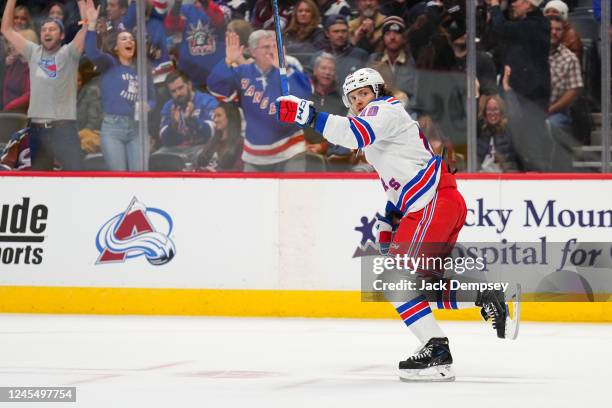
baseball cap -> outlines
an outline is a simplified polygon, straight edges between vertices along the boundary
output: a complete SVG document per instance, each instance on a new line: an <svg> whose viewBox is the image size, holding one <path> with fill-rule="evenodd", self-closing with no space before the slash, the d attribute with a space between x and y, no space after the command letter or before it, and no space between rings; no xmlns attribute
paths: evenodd
<svg viewBox="0 0 612 408"><path fill-rule="evenodd" d="M342 15L338 14L332 14L325 19L324 28L327 29L331 26L335 24L344 24L348 26L347 18Z"/></svg>

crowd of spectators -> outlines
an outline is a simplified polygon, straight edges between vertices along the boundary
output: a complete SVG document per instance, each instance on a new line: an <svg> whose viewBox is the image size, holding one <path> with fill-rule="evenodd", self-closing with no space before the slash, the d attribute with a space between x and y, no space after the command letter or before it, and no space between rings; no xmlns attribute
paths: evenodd
<svg viewBox="0 0 612 408"><path fill-rule="evenodd" d="M138 88L137 53L145 52L149 67L147 107L151 150L169 148L197 152L193 169L201 171L307 171L313 155L323 159L329 170L369 171L359 153L329 144L311 129L302 130L276 122L274 101L280 94L280 78L272 9L270 0L146 0L146 44L136 44L136 0L107 0L21 1L9 0L11 20L3 18L0 46L0 105L3 111L27 113L31 120L30 145L33 168L86 169L82 156L102 154L108 171L143 170L143 143L138 131ZM341 88L345 76L366 65L378 69L392 92L421 125L432 146L461 169L465 166L465 114L467 38L465 0L281 0L279 5L290 91L296 96L312 100L319 110L346 115ZM544 0L478 0L477 55L478 132L477 154L480 171L493 172L558 169L558 159L549 155L555 142L567 150L573 146L573 106L580 102L584 86L582 65L584 45L568 17L578 1ZM49 43L49 34L58 43Z"/></svg>

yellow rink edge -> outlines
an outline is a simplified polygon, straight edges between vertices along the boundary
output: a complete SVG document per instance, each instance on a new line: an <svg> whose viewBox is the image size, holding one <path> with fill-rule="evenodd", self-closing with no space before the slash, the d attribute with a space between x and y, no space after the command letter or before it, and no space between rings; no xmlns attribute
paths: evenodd
<svg viewBox="0 0 612 408"><path fill-rule="evenodd" d="M183 315L261 317L371 318L397 318L394 308L386 302L362 302L360 291L253 290L177 289L65 287L0 286L0 313L94 314L127 315ZM612 302L522 302L522 321L601 322L612 322ZM480 320L477 308L453 311L435 310L435 316L443 320Z"/></svg>

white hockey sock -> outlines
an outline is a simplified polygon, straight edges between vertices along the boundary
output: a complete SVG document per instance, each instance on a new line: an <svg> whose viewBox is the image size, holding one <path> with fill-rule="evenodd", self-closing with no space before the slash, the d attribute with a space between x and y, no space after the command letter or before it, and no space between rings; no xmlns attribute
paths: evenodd
<svg viewBox="0 0 612 408"><path fill-rule="evenodd" d="M433 316L430 306L422 295L408 302L392 302L398 313L404 322L424 345L430 338L438 337L447 337L444 333Z"/></svg>

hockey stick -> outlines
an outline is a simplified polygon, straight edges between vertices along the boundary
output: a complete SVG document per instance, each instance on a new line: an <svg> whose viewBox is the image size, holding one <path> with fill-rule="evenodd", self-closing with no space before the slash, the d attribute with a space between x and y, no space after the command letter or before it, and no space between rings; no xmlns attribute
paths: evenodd
<svg viewBox="0 0 612 408"><path fill-rule="evenodd" d="M275 28L276 34L276 40L278 52L279 64L280 75L281 91L281 95L284 96L289 95L289 90L288 86L287 73L285 63L283 42L281 29L279 12L278 5L278 0L272 0L273 7Z"/></svg>

